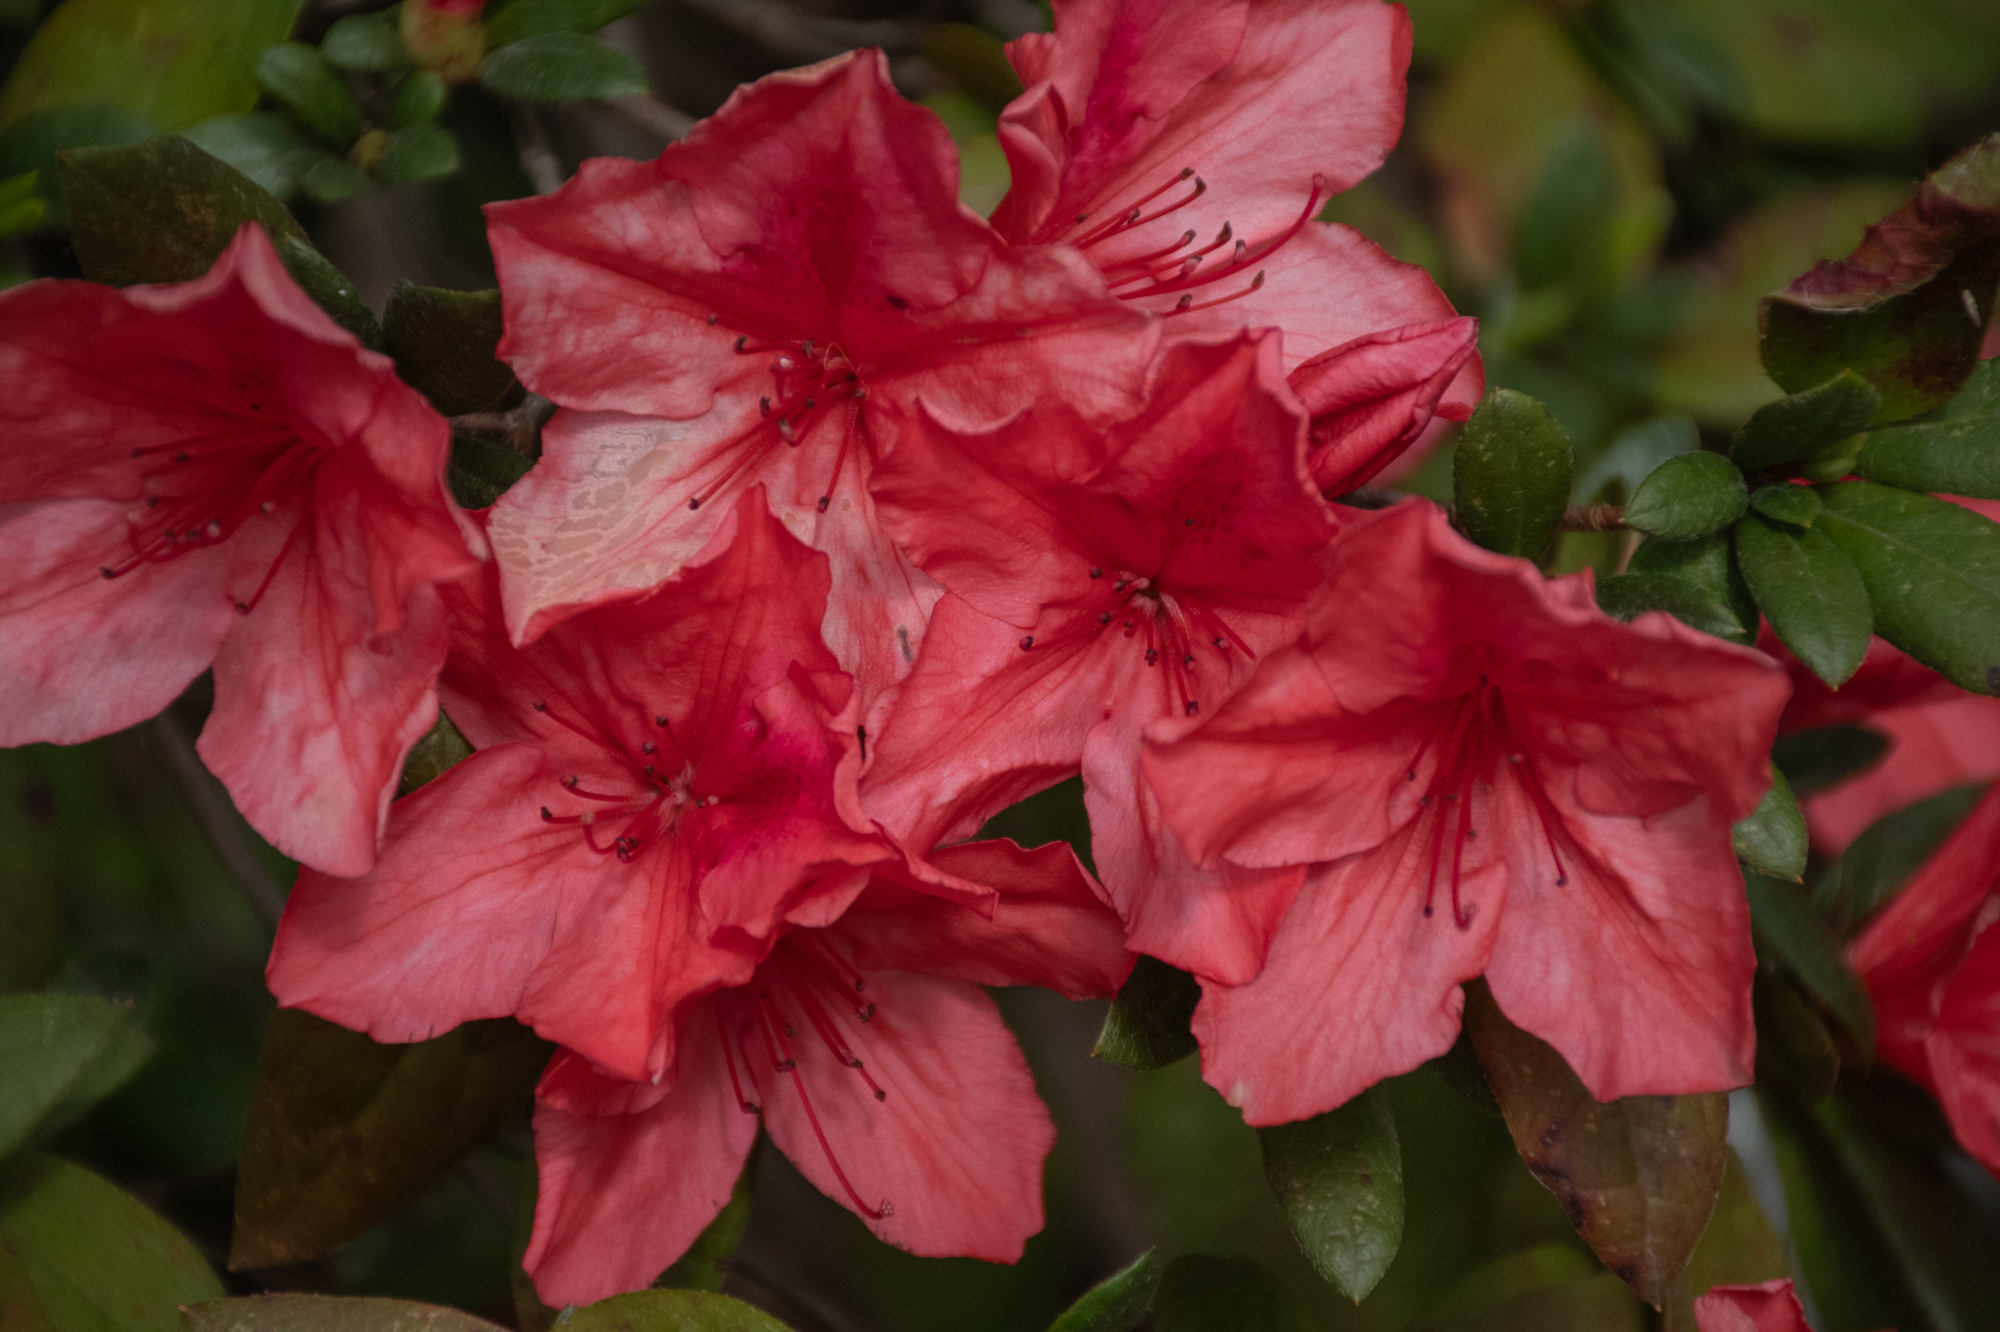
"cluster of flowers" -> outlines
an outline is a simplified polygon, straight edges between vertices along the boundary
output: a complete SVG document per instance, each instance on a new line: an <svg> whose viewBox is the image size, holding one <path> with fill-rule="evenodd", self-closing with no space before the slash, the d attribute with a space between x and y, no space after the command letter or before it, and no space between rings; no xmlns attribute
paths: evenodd
<svg viewBox="0 0 2000 1332"><path fill-rule="evenodd" d="M1757 806L1789 680L1780 663L1653 614L1624 625L1597 611L1590 583L1475 548L1419 500L1372 512L1333 504L1473 404L1481 387L1473 330L1423 275L1315 214L1383 159L1400 129L1409 19L1381 0L1067 0L1055 30L1009 47L1026 89L1000 122L1015 183L989 224L957 203L955 150L937 118L894 94L880 53L860 52L752 84L655 162L590 161L559 194L490 208L507 327L499 355L558 406L536 467L488 511L460 512L443 483L450 426L298 291L253 225L200 281L150 289L39 282L0 296L9 449L0 460L0 655L10 686L0 743L77 742L143 720L212 668L216 701L198 748L254 827L303 864L268 971L278 999L393 1042L425 1039L470 1019L514 1015L561 1047L536 1092L540 1199L526 1265L553 1304L645 1286L720 1209L761 1125L806 1175L906 1250L1011 1261L1041 1223L1040 1170L1054 1130L984 985L1109 994L1144 952L1198 977L1203 1075L1256 1125L1314 1116L1453 1044L1466 980L1484 975L1509 1018L1555 1045L1597 1097L1718 1090L1750 1081L1753 949L1730 827ZM1101 883L1064 847L967 840L1001 807L1081 771ZM477 752L393 806L400 765L440 702Z"/></svg>

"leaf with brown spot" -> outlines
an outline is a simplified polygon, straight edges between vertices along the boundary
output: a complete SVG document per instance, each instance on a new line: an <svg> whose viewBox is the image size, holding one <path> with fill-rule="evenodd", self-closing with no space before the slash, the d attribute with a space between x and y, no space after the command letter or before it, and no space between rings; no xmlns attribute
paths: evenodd
<svg viewBox="0 0 2000 1332"><path fill-rule="evenodd" d="M1727 1098L1724 1094L1630 1097L1607 1103L1596 1102L1554 1048L1508 1022L1483 981L1466 986L1465 1026L1518 1150L1531 1171L1558 1199L1580 1235L1607 1266L1657 1309L1669 1298L1685 1270L1718 1198L1726 1165Z"/></svg>
<svg viewBox="0 0 2000 1332"><path fill-rule="evenodd" d="M408 1301L370 1297L345 1297L298 1293L268 1293L246 1297L223 1299L182 1307L179 1332L503 1332L499 1326L456 1309Z"/></svg>

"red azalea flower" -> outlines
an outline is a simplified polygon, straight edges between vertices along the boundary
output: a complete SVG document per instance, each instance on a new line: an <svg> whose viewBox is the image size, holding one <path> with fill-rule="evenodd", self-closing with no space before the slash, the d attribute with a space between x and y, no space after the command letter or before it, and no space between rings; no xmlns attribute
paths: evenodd
<svg viewBox="0 0 2000 1332"><path fill-rule="evenodd" d="M1782 1279L1755 1285L1715 1286L1693 1302L1698 1332L1812 1332L1790 1280Z"/></svg>
<svg viewBox="0 0 2000 1332"><path fill-rule="evenodd" d="M444 484L449 428L378 354L365 350L294 285L260 227L247 223L205 277L187 283L120 290L79 281L37 281L0 294L0 372L10 387L0 410L10 443L0 463L0 666L10 686L0 745L79 742L129 726L161 710L212 665L216 699L198 748L252 826L288 855L335 874L360 874L372 864L405 754L436 718L435 680L446 649L442 612L432 584L463 577L486 551L478 530L456 509Z"/></svg>
<svg viewBox="0 0 2000 1332"><path fill-rule="evenodd" d="M1748 1083L1754 1039L1748 988L1755 961L1730 825L1752 811L1768 785L1767 749L1788 690L1783 670L1760 654L1700 634L1659 613L1623 626L1597 610L1588 575L1545 581L1528 562L1481 551L1456 534L1437 508L1416 501L1357 520L1336 544L1328 584L1314 599L1301 642L1265 660L1250 683L1191 736L1147 750L1143 764L1169 822L1199 863L1311 867L1260 975L1236 987L1206 977L1195 1021L1206 1077L1256 1125L1304 1119L1447 1050L1459 1029L1463 981L1483 973L1510 1019L1556 1046L1597 1098L1713 1090Z"/></svg>
<svg viewBox="0 0 2000 1332"><path fill-rule="evenodd" d="M866 483L872 465L893 444L919 395L932 410L976 422L1004 418L1052 390L1095 421L1133 409L1157 338L1146 317L1106 295L1099 275L1074 251L1012 248L957 202L957 154L940 120L894 93L880 52L860 52L750 84L654 163L596 159L554 196L493 205L488 215L508 321L501 351L530 387L568 408L550 424L543 461L496 506L491 537L505 567L508 624L522 642L579 607L632 597L664 580L705 543L728 499L761 481L790 528L830 555L835 575L827 638L870 702L907 670L937 591L877 529Z"/></svg>
<svg viewBox="0 0 2000 1332"><path fill-rule="evenodd" d="M784 922L820 924L836 916L894 850L861 813L853 791L858 762L851 687L818 635L828 581L825 558L792 539L753 489L681 578L648 598L575 617L526 650L508 646L493 576L449 591L453 652L440 685L448 710L478 752L394 807L383 859L365 878L341 882L307 871L291 895L267 974L277 999L389 1041L417 1041L470 1019L513 1014L622 1080L658 1079L671 1066L675 1008L720 985L746 983Z"/></svg>
<svg viewBox="0 0 2000 1332"><path fill-rule="evenodd" d="M546 1302L579 1304L646 1285L680 1255L726 1202L762 1121L776 1145L823 1191L861 1216L878 1237L914 1253L1012 1262L1042 1223L1041 1165L1056 1135L1020 1054L983 986L1030 984L1078 998L1113 993L1131 968L1119 925L1064 845L1024 851L1009 841L962 845L937 853L943 868L999 887L991 918L943 900L913 894L877 880L837 922L786 933L746 983L689 1003L672 1084L659 1086L611 1083L565 1052L543 1077L535 1120L540 1186L533 1236L523 1260Z"/></svg>
<svg viewBox="0 0 2000 1332"><path fill-rule="evenodd" d="M1162 721L1188 726L1241 685L1259 656L1294 638L1336 520L1303 471L1303 419L1284 383L1278 336L1269 331L1212 344L1178 343L1162 355L1147 408L1107 431L1093 429L1060 399L1049 399L1000 428L974 434L927 422L875 474L883 525L951 594L939 603L925 650L884 733L864 799L909 846L967 835L1005 804L1082 768L1099 870L1132 931L1133 946L1211 975L1247 981L1262 963L1268 932L1299 884L1297 871L1199 870L1185 859L1137 778L1141 734Z"/></svg>
<svg viewBox="0 0 2000 1332"><path fill-rule="evenodd" d="M1286 365L1320 435L1357 430L1364 405L1372 446L1314 468L1332 494L1360 485L1410 444L1437 413L1463 421L1482 391L1473 320L1457 318L1424 270L1394 261L1352 229L1312 221L1324 201L1378 168L1401 130L1411 25L1402 7L1366 0L1067 0L1056 5L1054 34L1028 34L1007 48L1026 89L1001 116L1000 136L1012 169L1012 189L993 214L994 228L1014 243L1072 245L1099 267L1115 295L1167 316L1171 336L1211 336L1220 330L1273 325L1286 331ZM1323 357L1369 363L1369 377L1346 365L1331 379L1310 370ZM1353 395L1369 379L1374 395L1364 403Z"/></svg>
<svg viewBox="0 0 2000 1332"><path fill-rule="evenodd" d="M1934 1093L1943 1107L1961 1144L1991 1171L2000 1176L2000 932L1990 928L2000 917L2000 787L1994 788L1981 801L1909 883L1864 929L1849 948L1849 960L1869 989L1877 1014L1879 1057Z"/></svg>

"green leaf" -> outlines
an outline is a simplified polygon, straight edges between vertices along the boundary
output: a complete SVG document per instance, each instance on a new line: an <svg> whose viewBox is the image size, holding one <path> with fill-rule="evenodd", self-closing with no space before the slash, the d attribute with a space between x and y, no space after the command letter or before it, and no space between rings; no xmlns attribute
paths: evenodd
<svg viewBox="0 0 2000 1332"><path fill-rule="evenodd" d="M407 795L443 775L445 771L472 754L472 748L446 714L441 709L433 726L411 749L404 761L398 795Z"/></svg>
<svg viewBox="0 0 2000 1332"><path fill-rule="evenodd" d="M1864 478L1916 491L2000 499L2000 359L1982 361L1961 392L1936 412L1869 434L1853 470Z"/></svg>
<svg viewBox="0 0 2000 1332"><path fill-rule="evenodd" d="M732 1257L746 1233L751 1217L757 1159L761 1140L740 1171L729 1199L718 1214L703 1230L682 1256L652 1282L653 1289L680 1289L719 1292Z"/></svg>
<svg viewBox="0 0 2000 1332"><path fill-rule="evenodd" d="M1920 494L1866 482L1849 482L1820 488L1826 509L1818 524L1851 560L1874 606L1874 628L1881 636L1965 689L1986 694L2000 693L2000 525L1960 506Z"/></svg>
<svg viewBox="0 0 2000 1332"><path fill-rule="evenodd" d="M1504 554L1536 559L1548 548L1562 516L1570 490L1571 451L1568 439L1543 404L1509 389L1493 389L1478 406L1461 435L1454 462L1454 489L1458 520L1475 543Z"/></svg>
<svg viewBox="0 0 2000 1332"><path fill-rule="evenodd" d="M1747 491L1742 474L1730 460L1712 452L1692 452L1669 458L1642 481L1623 515L1625 525L1667 540L1688 541L1712 536L1733 524L1747 512Z"/></svg>
<svg viewBox="0 0 2000 1332"><path fill-rule="evenodd" d="M1305 1319L1285 1286L1258 1264L1246 1259L1187 1255L1175 1260L1164 1274L1155 1300L1151 1332L1241 1332L1252 1327L1261 1332L1306 1332Z"/></svg>
<svg viewBox="0 0 2000 1332"><path fill-rule="evenodd" d="M266 49L256 64L258 84L293 111L309 130L333 146L344 148L360 134L364 124L359 106L342 75L312 46L297 42L285 42Z"/></svg>
<svg viewBox="0 0 2000 1332"><path fill-rule="evenodd" d="M29 114L0 131L0 177L11 181L25 174L29 176L29 192L42 202L41 215L32 222L59 231L67 222L57 168L59 153L78 148L121 145L136 142L155 132L153 124L133 113L111 105L53 107Z"/></svg>
<svg viewBox="0 0 2000 1332"><path fill-rule="evenodd" d="M1681 542L1647 539L1635 550L1626 573L1609 578L1598 584L1599 605L1608 613L1626 621L1647 610L1664 610L1694 628L1735 642L1754 643L1759 618L1756 603L1733 559L1729 536L1719 534L1697 541Z"/></svg>
<svg viewBox="0 0 2000 1332"><path fill-rule="evenodd" d="M1749 497L1749 504L1756 512L1773 521L1798 528L1810 528L1822 509L1822 502L1816 492L1808 486L1788 484L1777 484L1761 487Z"/></svg>
<svg viewBox="0 0 2000 1332"><path fill-rule="evenodd" d="M1776 635L1828 685L1836 688L1852 675L1865 655L1875 627L1868 592L1854 564L1822 527L1797 531L1753 514L1734 528L1735 548L1743 577Z"/></svg>
<svg viewBox="0 0 2000 1332"><path fill-rule="evenodd" d="M442 78L431 70L418 70L412 72L398 84L385 122L392 130L433 121L443 109L448 99L449 89Z"/></svg>
<svg viewBox="0 0 2000 1332"><path fill-rule="evenodd" d="M1335 1109L1308 1120L1258 1129L1265 1174L1295 1239L1316 1271L1347 1297L1358 1302L1371 1292L1396 1256L1403 1235L1404 1203L1402 1161L1394 1117L1385 1087L1377 1085Z"/></svg>
<svg viewBox="0 0 2000 1332"><path fill-rule="evenodd" d="M1966 785L1946 791L1883 817L1855 838L1839 860L1815 883L1814 904L1839 933L1845 935L1898 893L1962 821L1985 788Z"/></svg>
<svg viewBox="0 0 2000 1332"><path fill-rule="evenodd" d="M259 91L253 73L260 51L286 37L300 6L299 0L64 0L36 30L0 94L0 126L10 125L35 111L57 106L113 105L170 131L214 117L251 111Z"/></svg>
<svg viewBox="0 0 2000 1332"><path fill-rule="evenodd" d="M1641 1309L1628 1288L1613 1275L1596 1271L1588 1256L1569 1244L1546 1244L1487 1262L1467 1273L1425 1308L1409 1332L1642 1332Z"/></svg>
<svg viewBox="0 0 2000 1332"><path fill-rule="evenodd" d="M1786 1257L1784 1240L1777 1234L1762 1208L1740 1159L1733 1149L1727 1152L1725 1175L1716 1205L1688 1268L1688 1284L1691 1292L1703 1292L1717 1284L1754 1284L1791 1275Z"/></svg>
<svg viewBox="0 0 2000 1332"><path fill-rule="evenodd" d="M197 1249L161 1218L127 1194L86 1169L52 1157L31 1153L0 1165L0 1322L11 1332L173 1332L178 1323L177 1306L220 1297L223 1288Z"/></svg>
<svg viewBox="0 0 2000 1332"><path fill-rule="evenodd" d="M187 281L206 273L246 220L262 224L295 281L333 318L370 346L381 340L374 318L349 281L310 245L302 229L280 202L239 172L182 138L162 135L128 147L77 150L64 156L59 167L71 214L72 246L87 278L112 285Z"/></svg>
<svg viewBox="0 0 2000 1332"><path fill-rule="evenodd" d="M1839 1051L1818 1014L1790 980L1759 968L1753 982L1753 1007L1757 1032L1755 1075L1758 1086L1781 1087L1803 1105L1815 1105L1834 1093L1841 1065Z"/></svg>
<svg viewBox="0 0 2000 1332"><path fill-rule="evenodd" d="M1773 749L1773 761L1785 771L1797 796L1808 797L1833 788L1872 769L1888 751L1890 741L1885 734L1859 725L1839 724L1802 730L1778 736Z"/></svg>
<svg viewBox="0 0 2000 1332"><path fill-rule="evenodd" d="M281 201L296 193L299 168L318 150L282 117L271 113L252 113L244 115L217 118L188 129L183 137L240 172Z"/></svg>
<svg viewBox="0 0 2000 1332"><path fill-rule="evenodd" d="M351 15L336 20L326 31L319 49L327 62L343 70L362 72L383 72L406 68L413 62L401 36L397 9L391 8L373 13Z"/></svg>
<svg viewBox="0 0 2000 1332"><path fill-rule="evenodd" d="M479 65L481 84L499 95L530 101L557 101L584 98L605 98L641 95L647 91L646 73L636 58L588 36L569 32L549 32L525 38L491 52Z"/></svg>
<svg viewBox="0 0 2000 1332"><path fill-rule="evenodd" d="M1825 382L1757 409L1732 440L1731 456L1742 471L1753 472L1802 459L1867 429L1880 403L1880 394L1863 377L1844 369Z"/></svg>
<svg viewBox="0 0 2000 1332"><path fill-rule="evenodd" d="M399 282L392 291L383 317L386 349L396 361L399 375L425 395L440 413L450 416L499 409L519 399L522 391L511 369L496 359L495 351L503 329L500 292L463 292Z"/></svg>
<svg viewBox="0 0 2000 1332"><path fill-rule="evenodd" d="M1622 503L1637 490L1640 483L1670 458L1700 450L1700 432L1691 418L1677 415L1649 419L1622 430L1603 453L1577 476L1572 493L1572 503L1583 504L1598 502Z"/></svg>
<svg viewBox="0 0 2000 1332"><path fill-rule="evenodd" d="M1483 981L1466 986L1465 1025L1516 1146L1528 1167L1562 1204L1579 1234L1606 1265L1647 1302L1659 1308L1676 1290L1718 1196L1725 1170L1727 1098L1724 1094L1626 1097L1609 1103L1596 1102L1554 1048L1508 1022Z"/></svg>
<svg viewBox="0 0 2000 1332"><path fill-rule="evenodd" d="M1875 1017L1868 991L1847 964L1837 937L1813 906L1807 893L1796 885L1753 873L1745 876L1755 939L1760 957L1778 962L1847 1029L1865 1059L1872 1057L1875 1039Z"/></svg>
<svg viewBox="0 0 2000 1332"><path fill-rule="evenodd" d="M131 1008L90 994L16 994L0 998L0 1109L0 1158L8 1155L34 1137L43 1137L117 1087L151 1052L151 1043L133 1027Z"/></svg>
<svg viewBox="0 0 2000 1332"><path fill-rule="evenodd" d="M1807 856L1807 831L1804 817L1782 770L1774 763L1772 767L1772 786L1750 817L1733 827L1734 848L1739 859L1751 869L1774 878L1797 882L1803 877Z"/></svg>
<svg viewBox="0 0 2000 1332"><path fill-rule="evenodd" d="M786 1326L757 1309L725 1295L703 1291L648 1291L619 1296L580 1308L559 1324L565 1332L788 1332Z"/></svg>
<svg viewBox="0 0 2000 1332"><path fill-rule="evenodd" d="M528 1104L533 1085L549 1058L550 1047L510 1020L470 1023L439 1038L412 1045L385 1046L299 1010L279 1009L267 1027L239 1165L231 1267L267 1267L314 1258L400 1211Z"/></svg>
<svg viewBox="0 0 2000 1332"><path fill-rule="evenodd" d="M497 1325L452 1308L395 1299L278 1292L246 1297L213 1300L187 1308L179 1324L180 1332L503 1332Z"/></svg>
<svg viewBox="0 0 2000 1332"><path fill-rule="evenodd" d="M419 182L449 174L457 170L461 164L458 146L449 131L435 123L415 123L390 133L385 149L372 168L379 183L390 186Z"/></svg>
<svg viewBox="0 0 2000 1332"><path fill-rule="evenodd" d="M372 186L366 173L345 157L322 151L315 151L302 158L296 175L300 190L315 201L330 203L337 202L366 193Z"/></svg>
<svg viewBox="0 0 2000 1332"><path fill-rule="evenodd" d="M446 477L455 498L466 509L488 508L533 466L531 461L510 447L469 436L455 436Z"/></svg>
<svg viewBox="0 0 2000 1332"><path fill-rule="evenodd" d="M1166 1267L1154 1249L1148 1249L1129 1265L1096 1285L1080 1297L1050 1324L1047 1332L1133 1332L1144 1324L1151 1312Z"/></svg>
<svg viewBox="0 0 2000 1332"><path fill-rule="evenodd" d="M485 24L486 45L490 48L497 48L546 33L592 33L645 4L646 0L516 0L489 17Z"/></svg>
<svg viewBox="0 0 2000 1332"><path fill-rule="evenodd" d="M1166 1067L1193 1053L1197 1047L1189 1026L1202 992L1194 977L1148 955L1142 955L1110 1007L1092 1054L1111 1063L1143 1071Z"/></svg>

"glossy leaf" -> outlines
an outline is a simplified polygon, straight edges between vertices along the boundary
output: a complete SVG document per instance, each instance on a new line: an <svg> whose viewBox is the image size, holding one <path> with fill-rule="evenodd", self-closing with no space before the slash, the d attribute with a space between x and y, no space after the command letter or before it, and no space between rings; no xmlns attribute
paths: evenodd
<svg viewBox="0 0 2000 1332"><path fill-rule="evenodd" d="M64 0L37 28L0 94L0 126L9 125L35 111L56 106L111 105L140 116L159 129L176 130L216 116L249 112L259 93L253 72L260 52L287 37L301 0Z"/></svg>
<svg viewBox="0 0 2000 1332"><path fill-rule="evenodd" d="M1155 1302L1150 1332L1237 1332L1253 1327L1262 1332L1306 1332L1306 1320L1284 1285L1263 1267L1246 1259L1188 1255L1177 1259L1165 1270Z"/></svg>
<svg viewBox="0 0 2000 1332"><path fill-rule="evenodd" d="M1542 404L1514 390L1494 389L1480 403L1461 434L1454 462L1454 492L1458 521L1474 542L1504 554L1536 559L1548 548L1567 503L1571 479L1571 445L1560 427Z"/></svg>
<svg viewBox="0 0 2000 1332"><path fill-rule="evenodd" d="M1737 642L1754 643L1759 618L1756 603L1735 563L1728 535L1720 534L1699 541L1681 542L1647 539L1635 551L1626 572L1598 583L1598 603L1608 613L1626 621L1647 610L1663 610L1699 630Z"/></svg>
<svg viewBox="0 0 2000 1332"><path fill-rule="evenodd" d="M642 95L648 90L644 69L633 55L608 46L593 37L571 32L546 32L503 46L486 56L478 68L481 84L502 96L537 102Z"/></svg>
<svg viewBox="0 0 2000 1332"><path fill-rule="evenodd" d="M1372 1291L1396 1256L1402 1240L1404 1215L1402 1155L1386 1088L1378 1085L1331 1111L1308 1120L1258 1129L1265 1174L1294 1238L1316 1271L1348 1298L1359 1301Z"/></svg>
<svg viewBox="0 0 2000 1332"><path fill-rule="evenodd" d="M1776 484L1760 488L1749 497L1750 507L1763 516L1775 522L1802 529L1811 527L1823 507L1818 495L1812 488L1800 485Z"/></svg>
<svg viewBox="0 0 2000 1332"><path fill-rule="evenodd" d="M292 277L328 314L371 346L381 337L373 315L349 281L311 246L304 232L280 202L245 176L183 138L162 135L128 147L79 150L66 156L59 167L71 211L71 244L87 278L112 285L187 281L205 274L245 220L264 226Z"/></svg>
<svg viewBox="0 0 2000 1332"><path fill-rule="evenodd" d="M328 28L320 46L321 53L328 62L341 69L360 72L381 72L405 68L411 63L411 57L402 40L396 13L393 9L363 14L352 14L337 20Z"/></svg>
<svg viewBox="0 0 2000 1332"><path fill-rule="evenodd" d="M485 23L486 40L489 47L496 48L544 33L590 33L598 30L644 4L646 0L516 0L491 16Z"/></svg>
<svg viewBox="0 0 2000 1332"><path fill-rule="evenodd" d="M248 177L251 181L281 200L296 194L299 167L318 150L281 115L260 112L209 120L185 132L186 139Z"/></svg>
<svg viewBox="0 0 2000 1332"><path fill-rule="evenodd" d="M456 1309L404 1300L284 1292L209 1301L186 1309L179 1324L180 1332L502 1332L497 1325Z"/></svg>
<svg viewBox="0 0 2000 1332"><path fill-rule="evenodd" d="M1874 1010L1866 988L1847 965L1838 940L1803 889L1795 885L1754 873L1746 875L1746 887L1752 914L1753 932L1761 958L1781 965L1846 1028L1865 1060L1872 1057L1875 1037Z"/></svg>
<svg viewBox="0 0 2000 1332"><path fill-rule="evenodd" d="M650 1290L610 1298L578 1309L559 1322L565 1332L787 1332L786 1325L748 1304L718 1293L691 1290L659 1291Z"/></svg>
<svg viewBox="0 0 2000 1332"><path fill-rule="evenodd" d="M519 398L522 392L512 370L494 357L502 329L501 297L499 291L465 292L399 282L392 291L384 315L385 348L396 361L399 375L424 394L443 415L457 415L500 408Z"/></svg>
<svg viewBox="0 0 2000 1332"><path fill-rule="evenodd" d="M177 1306L220 1297L222 1286L198 1250L163 1219L135 1199L85 1168L48 1156L28 1154L0 1164L0 1323L10 1332L173 1332L178 1322Z"/></svg>
<svg viewBox="0 0 2000 1332"><path fill-rule="evenodd" d="M508 1019L477 1022L416 1045L385 1046L299 1010L281 1009L272 1016L260 1061L239 1166L231 1267L267 1267L316 1257L404 1208L507 1121L526 1110L535 1081L547 1062L551 1048Z"/></svg>
<svg viewBox="0 0 2000 1332"><path fill-rule="evenodd" d="M1841 1065L1839 1051L1825 1024L1792 981L1761 968L1753 982L1753 1006L1758 1036L1755 1072L1758 1085L1781 1088L1803 1105L1815 1105L1834 1093Z"/></svg>
<svg viewBox="0 0 2000 1332"><path fill-rule="evenodd" d="M1805 458L1868 428L1880 403L1880 395L1868 381L1845 369L1827 381L1757 409L1732 440L1731 457L1744 472L1757 471Z"/></svg>
<svg viewBox="0 0 2000 1332"><path fill-rule="evenodd" d="M1687 541L1708 537L1723 530L1742 517L1748 506L1747 492L1741 472L1729 459L1709 452L1691 452L1668 459L1643 480L1623 514L1625 525L1666 540Z"/></svg>
<svg viewBox="0 0 2000 1332"><path fill-rule="evenodd" d="M1142 954L1110 1007L1092 1053L1108 1062L1143 1071L1165 1067L1195 1052L1197 1044L1189 1025L1202 993L1198 982L1189 974L1149 956Z"/></svg>
<svg viewBox="0 0 2000 1332"><path fill-rule="evenodd" d="M1773 760L1784 770L1797 797L1807 797L1829 790L1872 769L1886 755L1891 741L1884 733L1852 723L1805 729L1778 736L1773 748Z"/></svg>
<svg viewBox="0 0 2000 1332"><path fill-rule="evenodd" d="M433 70L418 70L412 72L397 85L385 122L392 130L433 121L443 109L448 99L449 87Z"/></svg>
<svg viewBox="0 0 2000 1332"><path fill-rule="evenodd" d="M309 130L335 147L345 147L359 135L363 127L361 110L345 81L317 48L298 42L285 42L268 48L257 60L256 75L259 85L293 111Z"/></svg>
<svg viewBox="0 0 2000 1332"><path fill-rule="evenodd" d="M1823 528L1795 529L1753 514L1734 528L1735 550L1746 583L1779 639L1829 686L1837 687L1851 677L1865 655L1875 626L1868 593L1861 575L1842 548Z"/></svg>
<svg viewBox="0 0 2000 1332"><path fill-rule="evenodd" d="M373 167L374 178L385 186L413 183L449 174L460 167L458 145L448 130L434 123L415 123L396 130L389 135L385 148Z"/></svg>
<svg viewBox="0 0 2000 1332"><path fill-rule="evenodd" d="M2000 499L2000 360L1986 360L1975 371L1962 391L1935 413L1870 433L1856 462L1855 473L1868 479L1918 491Z"/></svg>
<svg viewBox="0 0 2000 1332"><path fill-rule="evenodd" d="M1965 689L1986 694L2000 693L2000 526L1965 508L1929 496L1866 482L1849 482L1820 488L1826 509L1818 524L1853 562L1874 606L1875 632Z"/></svg>
<svg viewBox="0 0 2000 1332"><path fill-rule="evenodd" d="M1047 1332L1133 1332L1144 1324L1150 1315L1166 1266L1155 1249L1148 1249L1129 1265L1099 1283L1080 1297L1050 1324Z"/></svg>
<svg viewBox="0 0 2000 1332"><path fill-rule="evenodd" d="M1466 986L1465 1024L1521 1158L1562 1205L1580 1235L1605 1264L1648 1303L1658 1307L1673 1294L1713 1208L1725 1171L1727 1099L1723 1094L1630 1097L1607 1103L1596 1102L1554 1048L1508 1022L1483 982Z"/></svg>
<svg viewBox="0 0 2000 1332"><path fill-rule="evenodd" d="M1735 825L1732 831L1735 851L1739 859L1752 870L1775 878L1797 882L1803 877L1809 847L1804 816L1783 771L1774 763L1771 768L1772 786L1750 817Z"/></svg>
<svg viewBox="0 0 2000 1332"><path fill-rule="evenodd" d="M1984 788L1963 785L1884 816L1855 838L1837 862L1814 885L1815 907L1844 935L1896 895L1966 816Z"/></svg>

